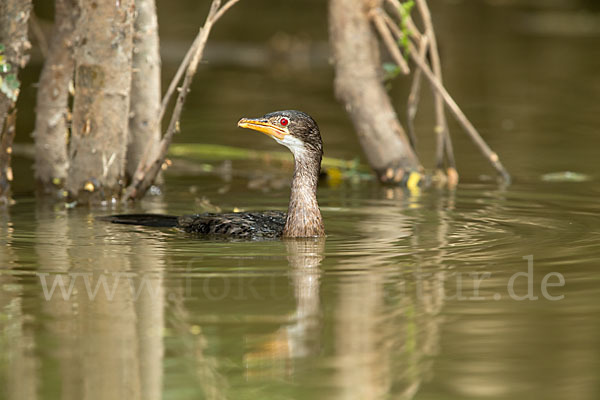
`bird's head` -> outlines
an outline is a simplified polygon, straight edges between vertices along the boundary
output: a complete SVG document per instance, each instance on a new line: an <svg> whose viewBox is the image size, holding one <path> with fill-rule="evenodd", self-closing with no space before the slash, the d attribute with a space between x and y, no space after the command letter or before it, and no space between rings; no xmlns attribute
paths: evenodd
<svg viewBox="0 0 600 400"><path fill-rule="evenodd" d="M296 158L308 155L319 155L319 161L323 151L322 146L322 139L316 122L307 114L300 111L292 110L286 110L269 113L259 118L242 118L238 123L239 127L255 130L266 134L272 137L279 143L289 148Z"/></svg>

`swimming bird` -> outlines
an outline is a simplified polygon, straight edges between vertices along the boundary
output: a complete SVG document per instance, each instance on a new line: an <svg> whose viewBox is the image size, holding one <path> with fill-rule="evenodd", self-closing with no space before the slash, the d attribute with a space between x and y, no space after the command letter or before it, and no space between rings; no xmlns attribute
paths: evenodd
<svg viewBox="0 0 600 400"><path fill-rule="evenodd" d="M323 221L316 197L318 179L323 152L322 139L317 123L306 113L294 109L269 113L259 118L241 118L237 126L264 133L289 149L294 157L294 173L292 182L290 199L287 213L279 211L266 211L223 213L206 213L178 216L155 214L130 214L106 216L100 218L111 223L164 227L175 227L189 233L201 236L249 239L264 239L284 237L320 237L325 236Z"/></svg>

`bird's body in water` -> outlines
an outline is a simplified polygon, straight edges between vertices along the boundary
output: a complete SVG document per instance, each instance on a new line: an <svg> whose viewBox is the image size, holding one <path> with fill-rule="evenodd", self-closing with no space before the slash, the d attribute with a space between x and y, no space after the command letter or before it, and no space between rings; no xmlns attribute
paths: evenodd
<svg viewBox="0 0 600 400"><path fill-rule="evenodd" d="M270 113L260 118L242 118L238 123L239 127L251 129L267 134L286 147L293 153L295 165L288 212L274 211L246 212L217 214L211 213L177 216L153 214L129 214L108 216L101 219L115 223L161 227L176 227L189 233L201 236L250 239L265 239L283 237L319 237L325 235L322 218L316 197L317 185L323 151L321 136L316 122L308 115L300 111L289 110Z"/></svg>

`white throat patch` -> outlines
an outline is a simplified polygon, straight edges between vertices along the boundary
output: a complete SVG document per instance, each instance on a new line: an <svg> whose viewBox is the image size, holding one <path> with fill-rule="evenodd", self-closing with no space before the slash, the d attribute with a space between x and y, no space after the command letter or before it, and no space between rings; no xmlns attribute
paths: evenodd
<svg viewBox="0 0 600 400"><path fill-rule="evenodd" d="M283 145L290 149L294 156L300 156L304 154L305 150L304 143L299 139L289 134L284 136L283 140L273 137L278 143Z"/></svg>

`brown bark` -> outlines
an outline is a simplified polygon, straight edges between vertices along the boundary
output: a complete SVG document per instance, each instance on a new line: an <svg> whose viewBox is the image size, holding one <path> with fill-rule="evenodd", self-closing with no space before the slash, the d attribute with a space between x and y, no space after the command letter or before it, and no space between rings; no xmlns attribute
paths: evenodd
<svg viewBox="0 0 600 400"><path fill-rule="evenodd" d="M360 142L369 163L382 181L404 182L410 171L420 169L419 160L411 147L382 83L381 70L381 61L378 49L378 43L369 20L368 12L373 8L381 6L381 0L330 0L329 11L330 42L336 74L334 83L336 95L344 105L354 124Z"/></svg>
<svg viewBox="0 0 600 400"><path fill-rule="evenodd" d="M40 78L37 94L36 119L36 124L33 136L35 140L35 177L45 190L63 187L67 177L69 162L67 152L67 144L69 135L68 118L69 83L73 77L74 62L73 57L73 45L75 25L79 16L79 9L76 0L55 0L55 21L53 34L48 53Z"/></svg>
<svg viewBox="0 0 600 400"><path fill-rule="evenodd" d="M72 133L69 153L71 162L69 168L66 188L71 196L81 202L95 202L119 196L124 178L130 100L134 1L130 0L121 0L117 2L103 1L82 3L81 16L76 30L78 39L75 52L75 90L73 108Z"/></svg>
<svg viewBox="0 0 600 400"><path fill-rule="evenodd" d="M12 146L15 134L16 110L13 108L11 113L4 118L4 126L0 126L0 204L11 204L10 191L10 185L13 178L11 163Z"/></svg>
<svg viewBox="0 0 600 400"><path fill-rule="evenodd" d="M147 159L154 159L157 155L160 143L160 124L159 115L161 98L160 65L158 26L155 0L135 0L136 14L134 25L133 50L133 63L131 93L131 103L129 127L129 142L127 150L126 173L130 181L139 164Z"/></svg>
<svg viewBox="0 0 600 400"><path fill-rule="evenodd" d="M0 43L3 47L0 64L3 68L0 72L0 78L2 82L2 90L0 90L0 203L10 203L10 183L12 179L11 158L13 140L15 133L14 119L16 115L15 104L19 93L17 72L26 65L28 58L26 52L31 46L27 38L29 17L32 5L31 0L5 0L0 2Z"/></svg>

